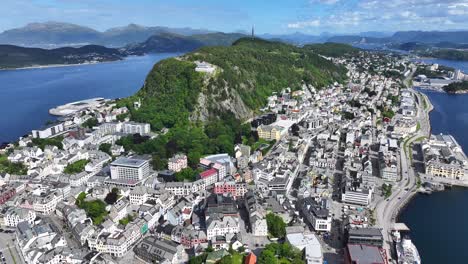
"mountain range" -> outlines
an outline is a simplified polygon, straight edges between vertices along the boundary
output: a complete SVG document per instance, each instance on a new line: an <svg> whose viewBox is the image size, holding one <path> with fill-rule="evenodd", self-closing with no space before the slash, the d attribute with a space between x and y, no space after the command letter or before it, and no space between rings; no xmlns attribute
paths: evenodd
<svg viewBox="0 0 468 264"><path fill-rule="evenodd" d="M399 31L390 36L385 37L381 37L361 35L352 35L334 36L328 39L329 42L348 43L348 44L361 43L388 44L391 43L402 43L415 42L428 44L447 43L460 44L464 44L468 43L468 31Z"/></svg>
<svg viewBox="0 0 468 264"><path fill-rule="evenodd" d="M23 27L7 30L0 34L0 44L6 44L30 47L55 48L65 46L81 46L90 44L101 45L109 47L122 47L147 41L152 36L168 33L183 37L195 37L190 41L200 40L198 36L207 36L213 40L215 35L209 36L209 34L218 34L227 41L224 45L232 44L232 39L241 36L250 35L250 32L242 31L224 34L230 34L231 40L219 32L204 29L182 28L174 28L159 26L150 27L133 24L111 28L102 32L88 27L68 23L56 22L47 22L43 23L30 23ZM387 32L363 32L356 34L339 35L327 32L317 35L313 35L297 32L289 34L267 34L255 35L261 38L280 41L297 45L303 45L311 43L336 42L341 43L371 43L380 44L413 42L428 43L436 43L445 42L457 44L463 44L468 43L468 31L401 31L393 33ZM207 45L212 40L201 40Z"/></svg>
<svg viewBox="0 0 468 264"><path fill-rule="evenodd" d="M44 23L30 23L23 27L7 30L0 34L0 43L21 46L55 47L60 46L79 46L89 44L105 45L111 47L121 47L133 43L137 43L145 41L150 37L159 33L172 33L185 36L200 34L213 33L213 31L200 29L184 28L154 27L148 27L132 24L122 27L111 28L103 32L87 27L68 23L56 22L46 22Z"/></svg>
<svg viewBox="0 0 468 264"><path fill-rule="evenodd" d="M128 45L119 49L113 48L109 48L99 45L87 45L76 48L74 47L64 47L52 49L47 49L17 46L13 45L0 45L0 68L16 68L48 65L55 64L78 64L88 62L98 62L118 60L130 55L141 55L149 53L178 52L182 53L189 52L204 46L229 46L237 40L246 36L238 33L215 33L199 34L188 36L165 32L161 32L151 36L142 42Z"/></svg>

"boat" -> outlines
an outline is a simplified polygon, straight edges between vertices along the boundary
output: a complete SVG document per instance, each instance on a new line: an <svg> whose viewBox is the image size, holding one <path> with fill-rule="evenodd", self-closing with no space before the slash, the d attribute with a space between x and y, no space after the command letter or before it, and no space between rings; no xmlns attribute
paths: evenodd
<svg viewBox="0 0 468 264"><path fill-rule="evenodd" d="M401 234L398 231L394 232L394 233L396 245L396 250L397 254L398 264L421 264L421 259L418 251L416 247L412 242L408 235L401 238Z"/></svg>

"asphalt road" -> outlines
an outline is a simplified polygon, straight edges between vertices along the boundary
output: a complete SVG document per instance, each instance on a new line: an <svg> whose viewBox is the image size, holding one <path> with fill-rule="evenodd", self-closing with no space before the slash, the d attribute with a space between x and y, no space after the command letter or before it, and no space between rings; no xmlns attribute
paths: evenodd
<svg viewBox="0 0 468 264"><path fill-rule="evenodd" d="M417 176L412 166L409 155L413 155L411 145L415 140L423 136L430 136L430 123L427 109L425 109L421 99L421 95L412 89L409 90L419 98L417 107L418 111L416 118L420 124L420 129L412 135L409 136L409 140L404 140L400 145L400 168L402 177L400 181L394 185L393 191L391 196L378 202L375 208L376 218L378 225L382 228L382 232L384 239L384 248L388 252L389 262L392 263L391 254L390 254L393 242L391 236L392 227L399 209L409 200L416 191L417 181ZM408 148L406 152L404 148Z"/></svg>

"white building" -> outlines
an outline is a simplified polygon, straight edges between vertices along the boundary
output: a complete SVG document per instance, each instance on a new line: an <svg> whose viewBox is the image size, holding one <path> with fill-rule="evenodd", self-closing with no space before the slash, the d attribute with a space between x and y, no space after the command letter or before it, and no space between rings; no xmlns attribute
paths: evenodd
<svg viewBox="0 0 468 264"><path fill-rule="evenodd" d="M182 154L178 154L168 160L168 169L173 171L175 172L179 172L183 169L187 168L188 164L187 160L187 156Z"/></svg>
<svg viewBox="0 0 468 264"><path fill-rule="evenodd" d="M212 74L215 70L216 69L213 65L203 61L202 62L198 61L195 61L196 66L195 71L200 72L202 72Z"/></svg>
<svg viewBox="0 0 468 264"><path fill-rule="evenodd" d="M134 181L138 182L148 177L150 172L149 169L149 159L125 158L119 158L111 163L110 166L111 174L111 178L115 180L130 181Z"/></svg>
<svg viewBox="0 0 468 264"><path fill-rule="evenodd" d="M345 192L342 195L342 200L344 203L348 203L353 204L362 205L366 206L370 204L372 197L372 189L356 188L346 188Z"/></svg>
<svg viewBox="0 0 468 264"><path fill-rule="evenodd" d="M239 221L238 217L230 216L218 217L220 216L213 216L208 219L207 224L207 239L209 240L217 236L225 236L228 234L237 234L239 231L240 226L239 225Z"/></svg>
<svg viewBox="0 0 468 264"><path fill-rule="evenodd" d="M16 227L20 222L27 222L32 225L36 217L36 213L32 210L21 208L10 207L5 214L4 218L4 222L6 226L12 227Z"/></svg>
<svg viewBox="0 0 468 264"><path fill-rule="evenodd" d="M32 136L35 138L48 138L58 134L64 131L64 124L62 123L57 124L51 125L43 129L37 130L32 130Z"/></svg>
<svg viewBox="0 0 468 264"><path fill-rule="evenodd" d="M307 264L320 264L324 263L323 256L322 248L320 243L318 239L315 234L309 233L305 233L302 227L294 226L292 227L287 227L286 232L287 232L286 239L291 245L304 252L305 260ZM298 230L292 230L296 228Z"/></svg>
<svg viewBox="0 0 468 264"><path fill-rule="evenodd" d="M267 236L268 234L268 228L266 219L261 219L257 218L255 221L251 222L252 230L252 234L255 236ZM254 217L249 220L253 221L252 220L257 217Z"/></svg>
<svg viewBox="0 0 468 264"><path fill-rule="evenodd" d="M151 131L151 129L150 124L146 123L126 122L124 123L123 124L123 130L122 132L126 134L135 134L146 135L150 133Z"/></svg>

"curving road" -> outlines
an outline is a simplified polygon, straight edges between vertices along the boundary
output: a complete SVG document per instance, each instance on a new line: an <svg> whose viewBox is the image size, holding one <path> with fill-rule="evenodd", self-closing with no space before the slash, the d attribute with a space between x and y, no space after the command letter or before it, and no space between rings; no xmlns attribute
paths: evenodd
<svg viewBox="0 0 468 264"><path fill-rule="evenodd" d="M420 125L420 129L416 132L405 139L400 145L400 164L401 178L399 182L394 185L392 194L388 199L384 199L378 202L375 207L375 210L377 225L382 228L382 232L384 239L384 249L391 253L393 242L391 236L391 232L398 212L401 207L415 194L417 186L417 175L412 167L411 160L412 151L411 146L413 142L424 136L426 137L430 135L430 125L428 112L432 109L429 100L419 93L411 88L410 87L410 92L412 92L417 100L417 114L415 118L417 119ZM426 100L429 109L424 109L423 99ZM392 263L391 254L387 254L389 263ZM408 78L412 77L411 73L405 81L405 84L409 85Z"/></svg>

